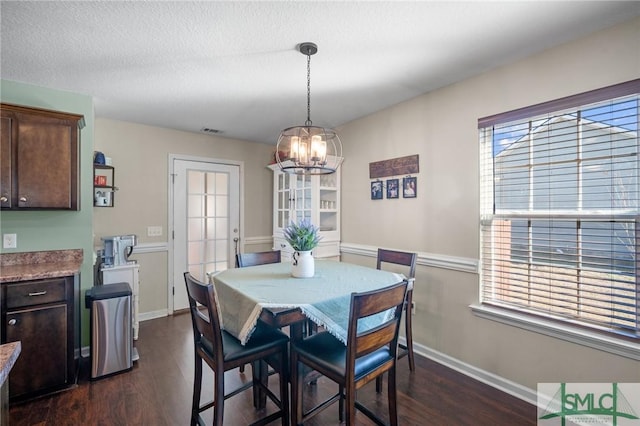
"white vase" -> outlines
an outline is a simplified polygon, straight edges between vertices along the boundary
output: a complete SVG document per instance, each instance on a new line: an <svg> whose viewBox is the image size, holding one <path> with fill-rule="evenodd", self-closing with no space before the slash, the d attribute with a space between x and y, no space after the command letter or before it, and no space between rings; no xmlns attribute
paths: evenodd
<svg viewBox="0 0 640 426"><path fill-rule="evenodd" d="M292 276L298 278L309 278L314 276L315 270L315 264L313 256L311 251L294 251L292 258Z"/></svg>

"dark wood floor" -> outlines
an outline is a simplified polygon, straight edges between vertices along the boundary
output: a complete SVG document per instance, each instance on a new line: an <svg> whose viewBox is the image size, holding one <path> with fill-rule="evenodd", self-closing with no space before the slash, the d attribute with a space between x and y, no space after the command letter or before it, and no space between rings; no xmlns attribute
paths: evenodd
<svg viewBox="0 0 640 426"><path fill-rule="evenodd" d="M10 410L10 422L12 426L33 425L189 425L193 372L193 348L190 319L187 313L174 316L142 322L136 346L140 355L140 361L136 362L132 371L91 382L87 380L86 363L81 370L78 386L73 389L24 404L12 406ZM419 356L414 374L408 371L406 359L402 359L398 371L398 393L400 425L482 425L493 426L536 425L536 408L518 399ZM227 400L225 407L225 425L245 425L254 420L257 414L252 405L251 391ZM386 384L384 394L376 395L373 381L360 391L358 396L361 401L386 418ZM305 391L305 402L314 400L335 390L326 379L321 378L316 386L308 386ZM311 420L308 425L326 425L339 424L336 404ZM251 376L249 367L244 375L235 370L226 374L228 386ZM203 394L212 392L212 381L209 374L205 376ZM372 425L364 415L357 414L357 425ZM210 424L212 418L211 413L205 413L204 419Z"/></svg>

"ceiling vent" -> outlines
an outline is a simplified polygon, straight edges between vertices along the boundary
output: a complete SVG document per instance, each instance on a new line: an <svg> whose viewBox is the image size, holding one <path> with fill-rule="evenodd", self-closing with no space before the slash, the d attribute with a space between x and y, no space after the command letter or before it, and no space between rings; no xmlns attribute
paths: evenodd
<svg viewBox="0 0 640 426"><path fill-rule="evenodd" d="M199 130L203 133L212 134L218 134L222 133L222 130L205 127L204 127Z"/></svg>

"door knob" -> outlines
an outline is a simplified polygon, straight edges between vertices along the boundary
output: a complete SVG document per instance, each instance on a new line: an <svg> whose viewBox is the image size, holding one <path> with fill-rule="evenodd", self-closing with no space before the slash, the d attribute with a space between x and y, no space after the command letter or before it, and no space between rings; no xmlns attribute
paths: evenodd
<svg viewBox="0 0 640 426"><path fill-rule="evenodd" d="M15 325L17 322L17 320L15 319L10 319L8 322L9 325Z"/></svg>
<svg viewBox="0 0 640 426"><path fill-rule="evenodd" d="M8 201L8 197L4 196L1 196L0 198L0 202L2 202L3 203Z"/></svg>
<svg viewBox="0 0 640 426"><path fill-rule="evenodd" d="M20 202L27 202L27 198L23 196L22 195L19 199Z"/></svg>

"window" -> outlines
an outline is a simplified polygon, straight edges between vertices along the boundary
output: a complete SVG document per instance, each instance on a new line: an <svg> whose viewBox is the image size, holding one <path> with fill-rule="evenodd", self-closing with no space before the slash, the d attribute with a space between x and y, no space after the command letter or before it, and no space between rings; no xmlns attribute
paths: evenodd
<svg viewBox="0 0 640 426"><path fill-rule="evenodd" d="M629 82L479 120L481 185L481 304L508 309L634 338L640 338L640 296L638 252L640 241L640 141L638 137L640 79Z"/></svg>

